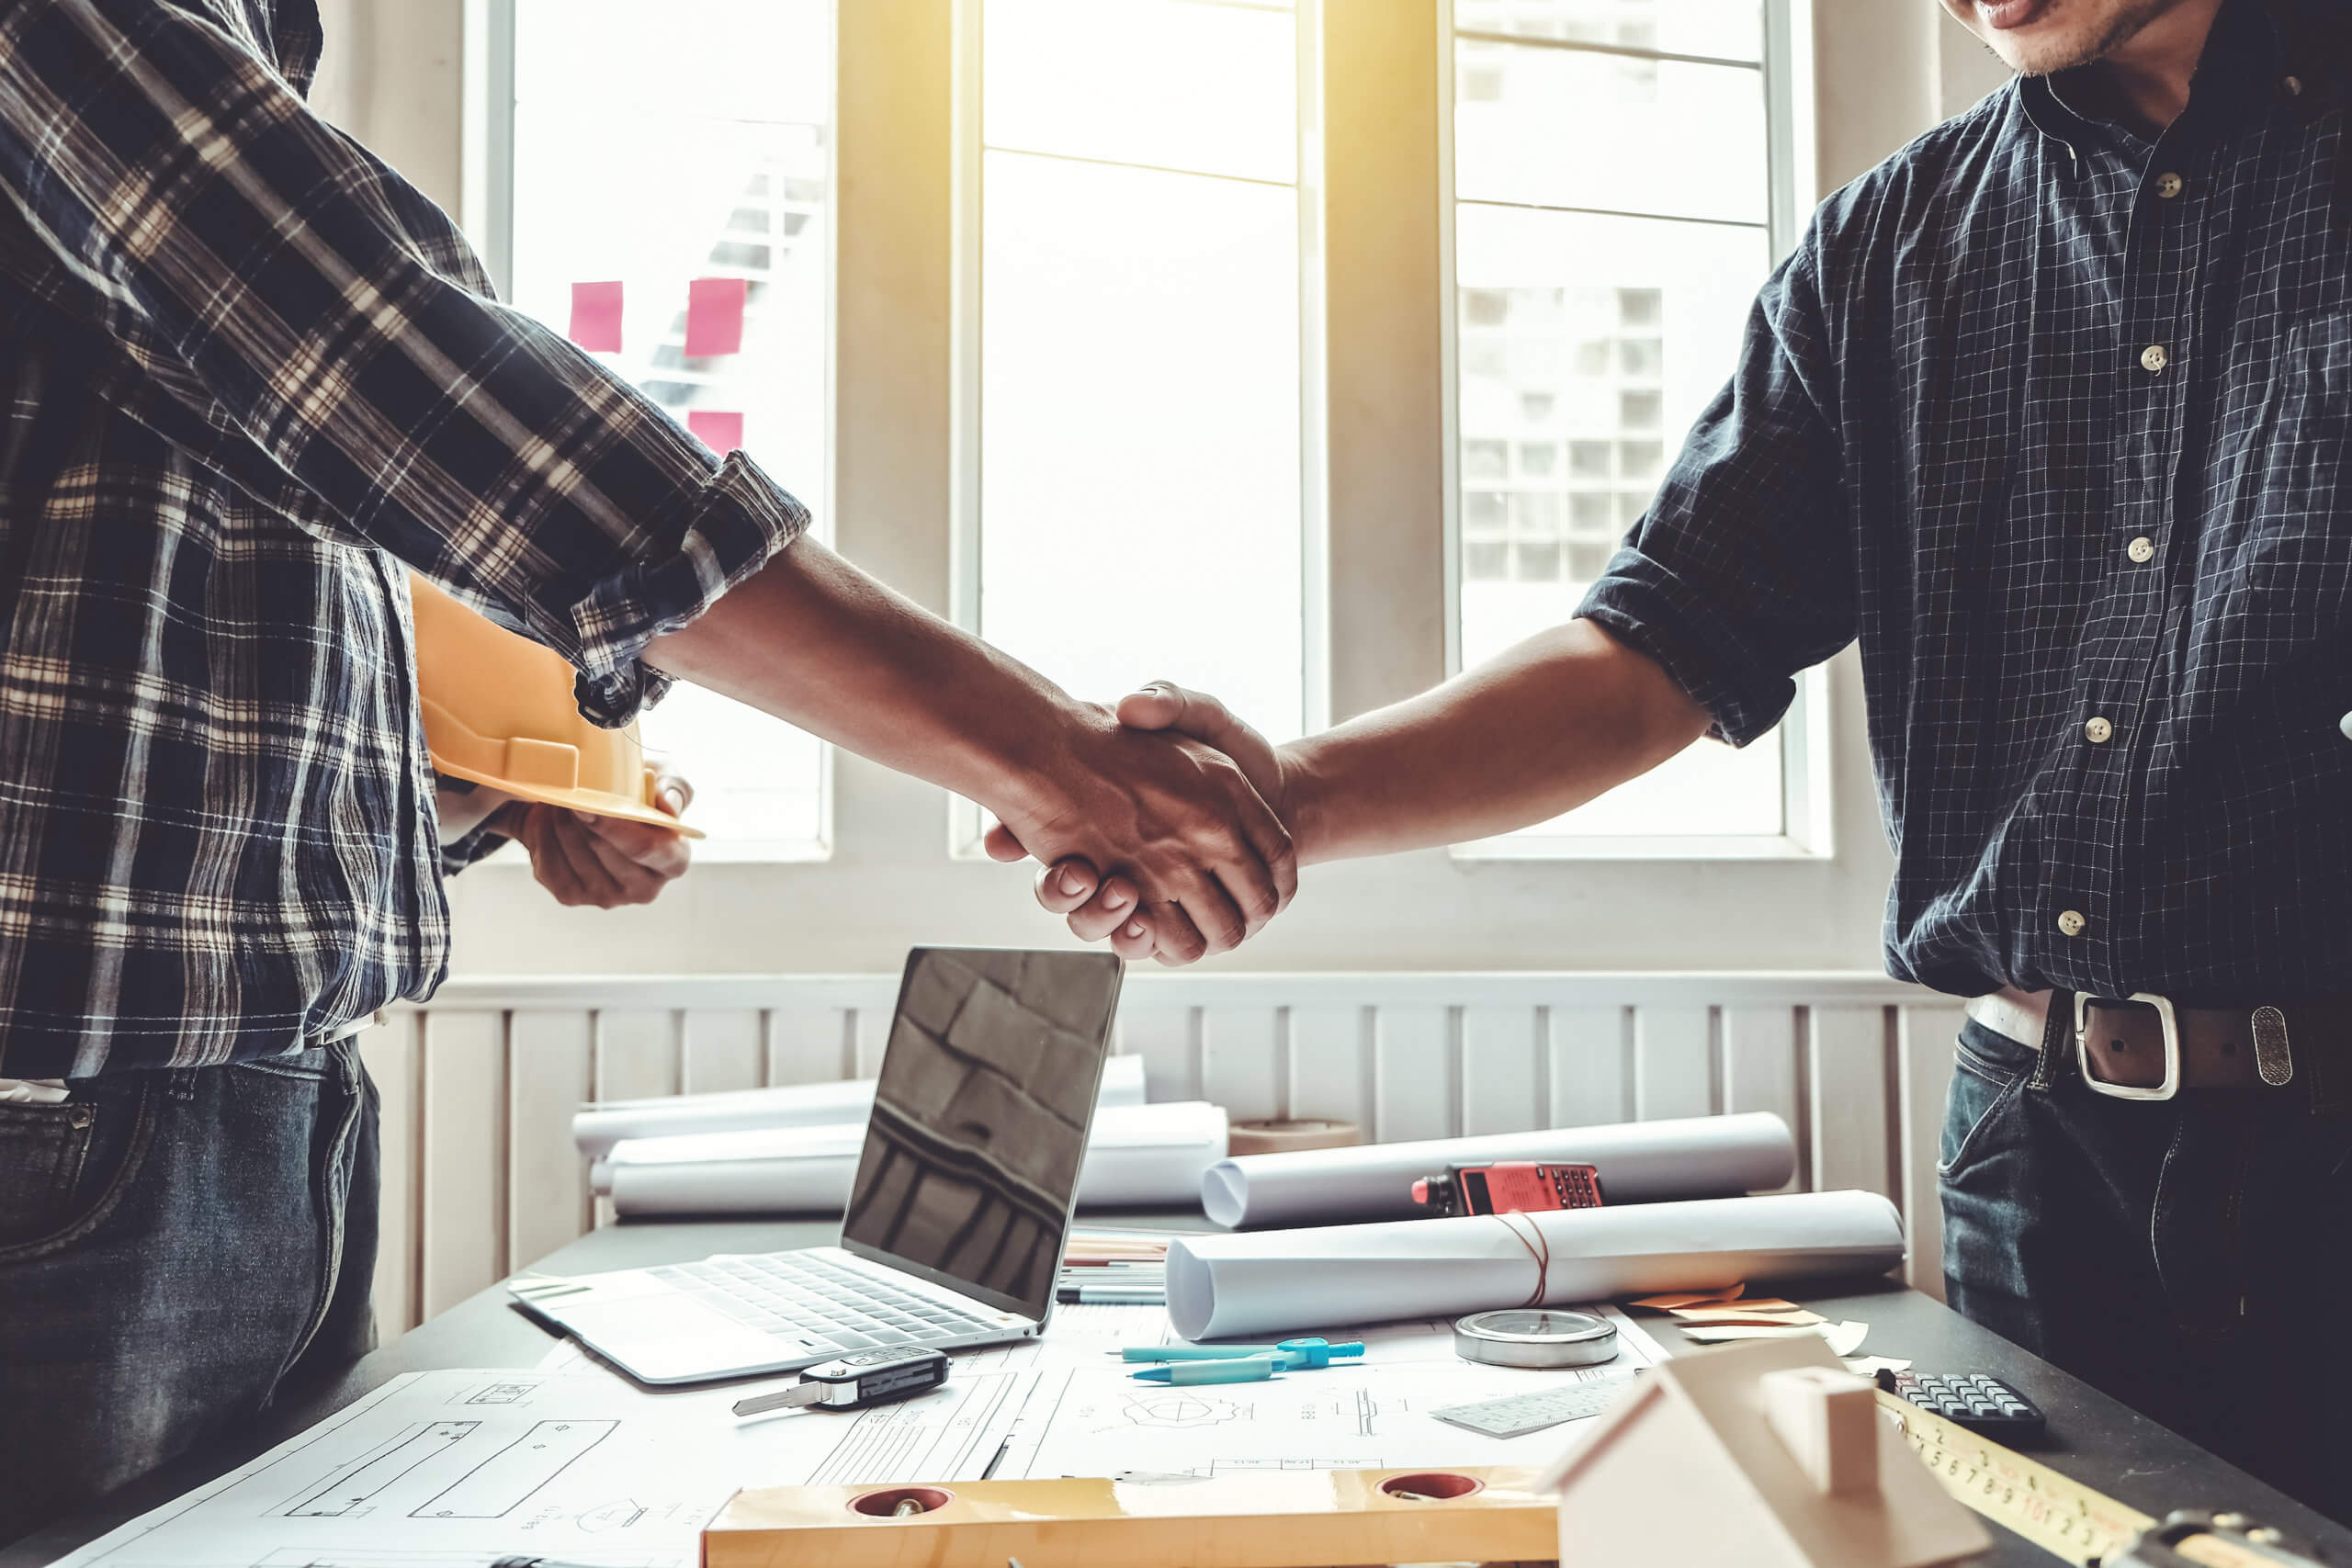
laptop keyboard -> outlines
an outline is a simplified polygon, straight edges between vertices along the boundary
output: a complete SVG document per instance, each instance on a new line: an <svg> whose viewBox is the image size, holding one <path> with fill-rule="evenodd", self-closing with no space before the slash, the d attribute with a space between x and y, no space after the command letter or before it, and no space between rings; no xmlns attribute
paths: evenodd
<svg viewBox="0 0 2352 1568"><path fill-rule="evenodd" d="M899 1290L874 1276L803 1254L783 1254L710 1258L697 1263L655 1267L649 1272L745 1325L800 1343L812 1351L940 1342L1001 1326L927 1298Z"/></svg>

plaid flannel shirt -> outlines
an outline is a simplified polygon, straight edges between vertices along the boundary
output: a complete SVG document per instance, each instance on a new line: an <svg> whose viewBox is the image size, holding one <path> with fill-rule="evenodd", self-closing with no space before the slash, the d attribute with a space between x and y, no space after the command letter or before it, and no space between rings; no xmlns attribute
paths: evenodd
<svg viewBox="0 0 2352 1568"><path fill-rule="evenodd" d="M313 0L15 0L0 13L0 1074L30 1078L209 1063L284 1053L398 998L426 996L446 968L447 919L430 773L412 689L408 566L572 661L583 713L623 723L663 684L639 656L797 536L806 511L738 453L721 463L649 402L548 330L501 305L455 226L411 186L304 107L320 40Z"/></svg>
<svg viewBox="0 0 2352 1568"><path fill-rule="evenodd" d="M1712 712L1720 737L1744 743L1773 726L1792 697L1792 674L1860 638L1881 804L1897 859L1885 930L1891 972L1960 995L2015 985L2240 1004L2352 992L2352 743L2337 728L2352 702L2352 225L2347 224L2346 8L2341 0L2226 0L2183 116L2154 141L2073 107L2080 84L2020 79L1832 197L1758 300L1736 375L1702 416L1654 503L1581 611L1654 655Z"/></svg>

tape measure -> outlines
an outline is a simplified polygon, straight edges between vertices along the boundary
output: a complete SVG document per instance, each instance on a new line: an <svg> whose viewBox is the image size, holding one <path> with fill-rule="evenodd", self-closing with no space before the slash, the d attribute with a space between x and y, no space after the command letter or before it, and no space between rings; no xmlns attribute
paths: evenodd
<svg viewBox="0 0 2352 1568"><path fill-rule="evenodd" d="M1876 1395L1882 1408L1895 1419L1909 1444L1954 1499L2076 1568L2168 1568L2182 1562L2222 1568L2320 1568L2317 1560L2239 1516L2176 1513L2161 1523L2049 1468L1881 1389Z"/></svg>

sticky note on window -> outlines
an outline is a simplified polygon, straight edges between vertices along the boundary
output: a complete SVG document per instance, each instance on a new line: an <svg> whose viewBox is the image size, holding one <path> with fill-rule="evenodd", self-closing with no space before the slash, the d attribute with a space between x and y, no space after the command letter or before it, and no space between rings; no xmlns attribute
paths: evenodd
<svg viewBox="0 0 2352 1568"><path fill-rule="evenodd" d="M622 346L623 283L618 280L572 283L569 336L576 345L590 351L618 352Z"/></svg>
<svg viewBox="0 0 2352 1568"><path fill-rule="evenodd" d="M740 277L696 278L690 282L684 353L687 357L701 357L739 352L741 346L747 281Z"/></svg>
<svg viewBox="0 0 2352 1568"><path fill-rule="evenodd" d="M695 409L686 412L686 423L690 432L713 450L723 455L742 446L743 414L740 412Z"/></svg>

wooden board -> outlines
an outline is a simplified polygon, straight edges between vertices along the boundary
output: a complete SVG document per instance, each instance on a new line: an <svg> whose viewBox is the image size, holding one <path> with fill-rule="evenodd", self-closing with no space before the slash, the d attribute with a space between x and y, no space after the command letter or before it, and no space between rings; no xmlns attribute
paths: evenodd
<svg viewBox="0 0 2352 1568"><path fill-rule="evenodd" d="M1429 1473L1408 1469L1267 1471L1148 1483L1093 1479L974 1482L931 1488L873 1485L790 1487L741 1492L704 1532L704 1568L1000 1568L1016 1559L1023 1568L1102 1568L1106 1564L1148 1562L1175 1568L1327 1568L1330 1564L1549 1560L1556 1550L1556 1499L1534 1490L1537 1466L1446 1471L1476 1483L1476 1489L1444 1500L1395 1495L1386 1488ZM891 1503L911 1493L927 1493L928 1511L899 1518L888 1514Z"/></svg>

